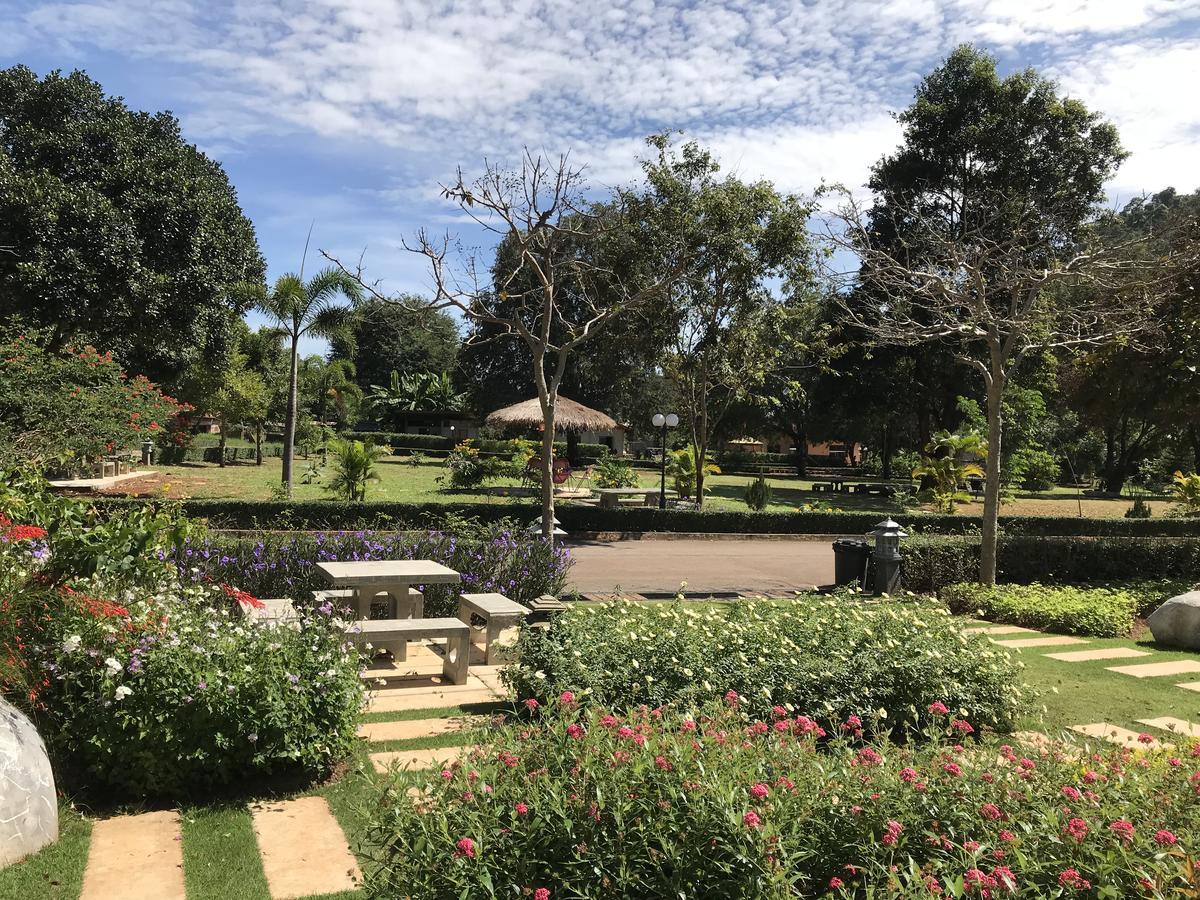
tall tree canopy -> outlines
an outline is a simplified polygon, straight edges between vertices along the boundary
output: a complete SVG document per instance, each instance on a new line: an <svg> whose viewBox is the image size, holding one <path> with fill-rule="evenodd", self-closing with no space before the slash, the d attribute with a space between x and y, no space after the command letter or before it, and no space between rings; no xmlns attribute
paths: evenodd
<svg viewBox="0 0 1200 900"><path fill-rule="evenodd" d="M20 313L30 324L47 329L52 347L91 343L111 350L129 370L163 381L172 380L200 355L228 344L231 325L246 308L228 289L237 282L261 282L265 268L254 233L221 166L183 139L177 119L168 112L151 114L129 110L120 98L106 97L101 86L79 71L66 76L54 71L42 79L23 65L0 71L0 246L12 249L0 255L0 318Z"/></svg>
<svg viewBox="0 0 1200 900"><path fill-rule="evenodd" d="M388 385L392 370L398 372L400 377L429 373L454 372L460 341L456 320L444 312L428 308L428 302L419 297L403 296L394 303L368 297L355 311L345 335L331 340L332 357L348 359L354 364L357 384L366 392L371 385Z"/></svg>

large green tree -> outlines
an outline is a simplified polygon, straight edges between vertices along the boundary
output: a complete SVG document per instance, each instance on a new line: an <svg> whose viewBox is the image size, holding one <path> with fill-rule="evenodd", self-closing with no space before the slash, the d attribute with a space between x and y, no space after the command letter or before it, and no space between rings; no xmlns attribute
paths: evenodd
<svg viewBox="0 0 1200 900"><path fill-rule="evenodd" d="M118 98L105 96L101 86L79 71L66 76L56 71L42 79L23 65L0 71L0 245L12 251L0 254L0 318L19 314L30 324L47 330L52 348L92 344L112 350L129 370L169 383L202 354L218 352L227 344L232 324L245 309L231 285L262 279L265 268L254 233L221 166L184 140L177 120L167 112L151 114L131 110Z"/></svg>
<svg viewBox="0 0 1200 900"><path fill-rule="evenodd" d="M349 359L354 365L357 383L365 392L372 385L387 385L393 370L402 377L426 372L454 372L461 339L455 319L444 312L428 308L428 301L416 296L402 296L394 303L368 297L356 310L345 333L331 341L331 357Z"/></svg>
<svg viewBox="0 0 1200 900"><path fill-rule="evenodd" d="M1025 357L1068 348L1104 346L1124 340L1144 327L1143 302L1150 287L1168 268L1138 256L1128 244L1106 242L1091 225L1104 195L1103 186L1124 157L1115 128L1079 101L1061 96L1054 84L1030 69L1001 78L993 58L964 45L921 82L912 105L897 117L904 127L903 145L876 165L870 185L876 197L873 207L865 212L847 195L834 242L860 255L859 281L880 301L869 317L847 304L846 311L876 341L906 345L948 346L983 378L988 426L988 465L985 482L980 581L995 582L1005 392ZM1082 296L1074 289L1084 283L1102 288Z"/></svg>

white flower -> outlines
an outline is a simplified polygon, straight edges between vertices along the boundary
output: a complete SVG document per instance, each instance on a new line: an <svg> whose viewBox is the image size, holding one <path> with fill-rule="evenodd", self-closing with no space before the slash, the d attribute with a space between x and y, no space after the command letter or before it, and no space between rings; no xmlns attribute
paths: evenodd
<svg viewBox="0 0 1200 900"><path fill-rule="evenodd" d="M71 635L62 642L62 649L66 652L70 653L78 650L81 644L81 637L77 635Z"/></svg>
<svg viewBox="0 0 1200 900"><path fill-rule="evenodd" d="M105 660L105 665L109 675L114 676L121 672L122 668L122 664L112 657L110 657Z"/></svg>
<svg viewBox="0 0 1200 900"><path fill-rule="evenodd" d="M119 685L115 691L114 696L117 701L121 700L133 693L132 689L125 685Z"/></svg>

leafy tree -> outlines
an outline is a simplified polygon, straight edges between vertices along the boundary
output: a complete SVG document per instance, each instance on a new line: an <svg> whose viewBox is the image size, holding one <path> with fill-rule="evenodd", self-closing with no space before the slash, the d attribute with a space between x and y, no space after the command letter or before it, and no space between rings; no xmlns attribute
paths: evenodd
<svg viewBox="0 0 1200 900"><path fill-rule="evenodd" d="M362 298L362 292L358 282L337 268L326 268L307 281L297 274L285 274L278 279L269 293L260 289L254 289L255 304L284 334L290 345L290 360L284 430L282 482L290 498L293 485L293 460L298 404L299 339L306 335L328 338L345 334L351 315L351 309L336 302L341 296L357 304Z"/></svg>
<svg viewBox="0 0 1200 900"><path fill-rule="evenodd" d="M902 147L875 166L871 184L877 198L868 215L848 195L832 240L860 257L859 279L881 303L867 316L849 304L845 309L858 326L878 341L909 346L948 345L984 379L990 460L1002 459L1003 401L1008 387L1023 360L1046 352L1120 342L1145 327L1142 299L1174 266L1139 257L1129 242L1107 242L1091 225L1103 195L1103 185L1124 157L1114 128L1077 100L1060 97L1053 83L1029 70L1000 79L993 59L969 47L961 47L921 83L913 105L898 116L906 131ZM1001 466L990 465L985 481L980 581L995 582ZM1072 289L1084 284L1100 289L1083 295Z"/></svg>
<svg viewBox="0 0 1200 900"><path fill-rule="evenodd" d="M713 432L734 402L749 397L782 362L783 338L800 331L791 323L805 313L803 304L787 305L773 289L776 279L792 297L803 297L812 279L812 262L806 222L814 207L790 195L781 195L768 181L747 184L732 176L717 179L719 167L709 152L690 141L677 150L666 135L655 135L647 140L658 156L643 162L647 185L642 211L655 235L683 243L682 276L672 283L666 314L675 326L675 338L664 369L677 384L688 415L693 455L705 460ZM698 467L696 497L703 502L704 466Z"/></svg>
<svg viewBox="0 0 1200 900"><path fill-rule="evenodd" d="M334 358L328 360L312 354L301 361L299 370L302 405L317 425L323 425L332 418L338 426L352 422L357 416L363 397L363 392L356 382L355 366L348 359Z"/></svg>
<svg viewBox="0 0 1200 900"><path fill-rule="evenodd" d="M364 391L374 384L387 384L392 370L403 376L428 372L454 372L461 342L454 318L441 311L428 309L428 300L407 294L394 303L368 298L356 308L346 332L331 339L331 358L349 359L354 365L357 382Z"/></svg>
<svg viewBox="0 0 1200 900"><path fill-rule="evenodd" d="M402 376L394 369L387 385L373 385L367 401L371 414L395 430L403 430L402 425L406 424L406 412L457 412L466 409L466 395L456 389L448 374L418 373Z"/></svg>
<svg viewBox="0 0 1200 900"><path fill-rule="evenodd" d="M226 357L218 371L218 382L208 401L209 411L220 417L219 466L226 466L226 447L228 434L233 424L253 424L256 429L257 462L261 465L261 429L270 407L270 391L261 373L248 368L246 355L235 349Z"/></svg>
<svg viewBox="0 0 1200 900"><path fill-rule="evenodd" d="M132 111L80 71L65 76L56 71L41 79L23 65L0 71L0 244L13 252L0 254L0 317L22 316L32 326L47 329L50 349L91 344L107 348L132 372L141 372L158 381L171 381L204 354L220 351L244 308L232 285L261 280L265 269L252 226L240 210L235 192L220 166L183 139L178 121L167 112L152 114Z"/></svg>

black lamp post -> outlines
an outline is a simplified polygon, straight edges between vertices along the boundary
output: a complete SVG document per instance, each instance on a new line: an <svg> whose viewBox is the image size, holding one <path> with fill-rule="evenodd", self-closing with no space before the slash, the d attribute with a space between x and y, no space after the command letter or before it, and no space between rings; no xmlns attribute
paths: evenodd
<svg viewBox="0 0 1200 900"><path fill-rule="evenodd" d="M679 420L678 416L673 413L665 414L659 413L653 416L652 421L655 426L661 428L660 485L660 491L659 508L664 510L666 505L665 501L666 447L667 432L669 428L677 427Z"/></svg>

